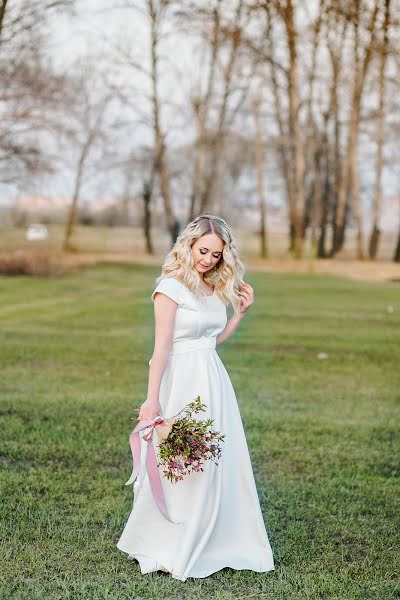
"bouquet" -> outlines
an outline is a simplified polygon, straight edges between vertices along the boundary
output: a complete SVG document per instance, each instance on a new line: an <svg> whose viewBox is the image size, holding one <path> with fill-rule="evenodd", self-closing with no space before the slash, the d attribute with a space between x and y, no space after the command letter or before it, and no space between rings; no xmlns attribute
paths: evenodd
<svg viewBox="0 0 400 600"><path fill-rule="evenodd" d="M224 441L225 435L210 429L214 419L196 420L192 417L193 413L205 412L207 406L200 402L200 395L195 400L188 405L174 417L172 426L167 425L167 429L158 431L163 425L155 426L160 439L159 448L159 461L158 466L164 466L164 476L172 482L183 480L184 476L192 472L204 471L202 466L206 460L212 460L217 465L222 451L219 442Z"/></svg>
<svg viewBox="0 0 400 600"><path fill-rule="evenodd" d="M152 421L144 420L140 421L131 433L129 439L133 460L133 468L131 476L125 485L133 483L140 474L141 481L135 494L137 496L145 475L139 472L141 461L141 447L139 432L149 428L149 431L142 436L147 443L146 464L146 469L154 499L160 511L170 523L158 469L160 465L164 467L163 475L172 482L182 480L184 476L194 471L203 471L204 460L213 460L216 465L221 454L220 441L224 441L225 435L210 429L214 419L197 420L192 417L192 413L204 412L207 406L200 402L200 395L195 400L174 416L168 419L158 416ZM154 429L156 430L159 440L159 462L157 462L152 440Z"/></svg>

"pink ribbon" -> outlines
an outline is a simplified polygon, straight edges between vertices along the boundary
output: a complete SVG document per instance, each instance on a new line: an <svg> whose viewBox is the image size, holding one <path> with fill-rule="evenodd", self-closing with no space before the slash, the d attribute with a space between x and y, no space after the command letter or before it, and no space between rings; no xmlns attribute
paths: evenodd
<svg viewBox="0 0 400 600"><path fill-rule="evenodd" d="M134 428L129 437L129 441L132 453L133 463L133 468L131 476L125 485L131 484L135 481L139 474L141 451L141 444L139 432L148 428L150 430L142 436L147 443L146 462L146 467L153 496L156 503L161 513L169 522L177 524L169 518L162 486L157 465L157 460L152 441L155 426L167 423L161 416L157 416L153 421L147 420L141 420Z"/></svg>

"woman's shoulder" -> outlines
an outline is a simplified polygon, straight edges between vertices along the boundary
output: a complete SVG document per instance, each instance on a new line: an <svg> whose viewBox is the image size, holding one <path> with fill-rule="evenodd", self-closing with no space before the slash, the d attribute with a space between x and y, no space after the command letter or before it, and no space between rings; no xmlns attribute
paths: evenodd
<svg viewBox="0 0 400 600"><path fill-rule="evenodd" d="M166 274L163 276L163 280L165 279L177 282L178 284L184 288L188 289L186 285L178 275L178 271L171 271L170 273Z"/></svg>
<svg viewBox="0 0 400 600"><path fill-rule="evenodd" d="M163 281L172 282L172 285L176 285L177 284L183 287L186 287L184 283L176 275L172 274L167 274L169 275L164 275L160 281L160 282Z"/></svg>
<svg viewBox="0 0 400 600"><path fill-rule="evenodd" d="M163 278L177 280L175 281L180 281L180 280L177 274L174 271L164 275Z"/></svg>
<svg viewBox="0 0 400 600"><path fill-rule="evenodd" d="M177 278L169 274L162 277L158 282L151 297L154 301L155 293L159 291L165 293L173 299L179 304L183 294L185 290L184 284Z"/></svg>

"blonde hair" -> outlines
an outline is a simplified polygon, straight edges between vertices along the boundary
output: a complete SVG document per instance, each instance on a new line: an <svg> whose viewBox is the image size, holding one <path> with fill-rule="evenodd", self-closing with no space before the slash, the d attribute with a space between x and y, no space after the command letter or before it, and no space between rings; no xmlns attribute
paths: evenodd
<svg viewBox="0 0 400 600"><path fill-rule="evenodd" d="M226 305L231 302L235 315L239 312L241 304L241 297L236 293L242 288L245 268L239 257L235 241L230 227L222 217L206 214L202 214L192 220L178 236L174 245L165 258L161 274L156 280L156 284L165 277L174 277L181 281L199 300L207 296L201 286L201 276L194 267L194 261L191 247L197 239L206 234L213 233L219 236L224 243L222 254L214 268L204 274L204 283L214 286L215 292Z"/></svg>

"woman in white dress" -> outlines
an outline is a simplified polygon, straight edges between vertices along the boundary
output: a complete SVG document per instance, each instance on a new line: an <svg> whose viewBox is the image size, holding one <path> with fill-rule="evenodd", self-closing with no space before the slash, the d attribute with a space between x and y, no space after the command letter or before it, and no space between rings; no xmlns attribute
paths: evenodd
<svg viewBox="0 0 400 600"><path fill-rule="evenodd" d="M147 400L141 405L138 420L153 420L159 415L167 418L175 415L198 396L208 410L197 418L214 420L212 428L225 435L218 464L211 460L204 462L204 471L192 472L176 484L163 477L161 465L159 470L163 493L170 521L162 515L153 497L147 472L141 482L135 481L133 508L117 545L119 549L138 561L142 575L159 570L169 572L172 577L184 581L189 577L203 578L225 567L263 572L274 570L274 561L259 502L246 439L234 389L228 374L216 350L234 331L255 299L252 287L243 281L244 267L239 257L230 227L222 218L211 215L200 215L186 226L167 256L151 298L154 302L155 326L155 342L149 370ZM157 452L157 434L150 442L141 439L141 469L145 469L145 444L152 443ZM228 323L226 305L230 302L235 312Z"/></svg>

